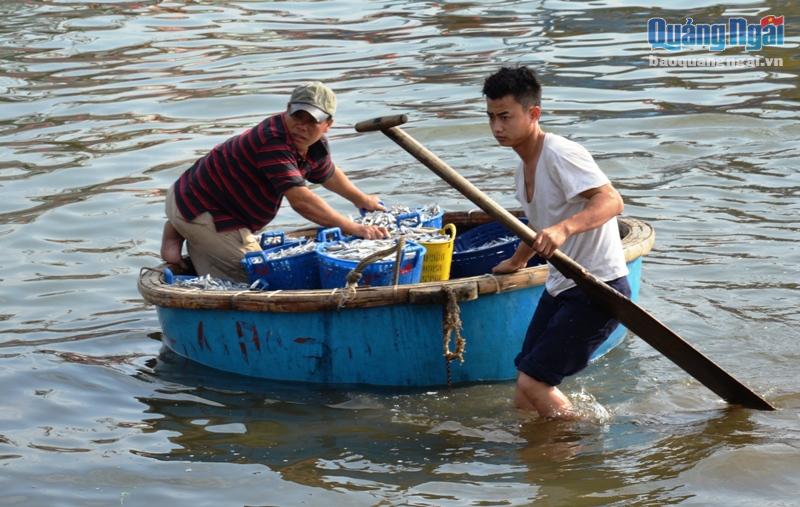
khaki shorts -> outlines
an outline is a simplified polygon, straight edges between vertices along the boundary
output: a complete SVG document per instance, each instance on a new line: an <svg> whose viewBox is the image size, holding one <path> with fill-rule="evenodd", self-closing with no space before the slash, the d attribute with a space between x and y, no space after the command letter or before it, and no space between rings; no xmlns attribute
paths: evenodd
<svg viewBox="0 0 800 507"><path fill-rule="evenodd" d="M245 228L230 231L218 232L215 227L212 215L208 212L204 212L188 222L184 219L176 205L173 185L167 193L165 209L168 220L179 233L186 239L188 252L198 275L209 274L214 277L227 279L239 282L247 282L247 276L240 262L246 252L261 250L258 239L249 229Z"/></svg>

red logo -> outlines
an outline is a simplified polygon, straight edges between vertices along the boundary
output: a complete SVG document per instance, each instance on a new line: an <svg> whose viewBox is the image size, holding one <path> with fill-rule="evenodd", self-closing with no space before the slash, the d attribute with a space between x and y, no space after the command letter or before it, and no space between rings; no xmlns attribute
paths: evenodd
<svg viewBox="0 0 800 507"><path fill-rule="evenodd" d="M760 26L763 28L769 25L779 26L784 24L784 16L782 15L780 16L768 15L761 18L760 22Z"/></svg>

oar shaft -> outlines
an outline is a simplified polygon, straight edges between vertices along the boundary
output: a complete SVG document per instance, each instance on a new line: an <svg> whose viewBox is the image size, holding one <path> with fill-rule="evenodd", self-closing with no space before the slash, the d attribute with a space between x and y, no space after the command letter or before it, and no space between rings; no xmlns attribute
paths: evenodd
<svg viewBox="0 0 800 507"><path fill-rule="evenodd" d="M561 251L557 251L547 260L565 276L575 281L597 303L604 307L630 330L726 401L753 409L774 410L773 406L697 350L670 329L632 301L593 275ZM380 129L386 135L479 207L511 230L529 245L534 241L536 233L500 206L434 154L397 126Z"/></svg>

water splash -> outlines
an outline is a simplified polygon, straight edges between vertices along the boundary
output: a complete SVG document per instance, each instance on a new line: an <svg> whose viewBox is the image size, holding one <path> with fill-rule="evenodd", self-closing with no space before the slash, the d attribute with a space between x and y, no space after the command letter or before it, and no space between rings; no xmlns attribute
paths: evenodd
<svg viewBox="0 0 800 507"><path fill-rule="evenodd" d="M582 389L579 392L569 393L567 395L573 405L573 410L579 420L600 424L605 424L611 421L612 417L611 413L591 394Z"/></svg>

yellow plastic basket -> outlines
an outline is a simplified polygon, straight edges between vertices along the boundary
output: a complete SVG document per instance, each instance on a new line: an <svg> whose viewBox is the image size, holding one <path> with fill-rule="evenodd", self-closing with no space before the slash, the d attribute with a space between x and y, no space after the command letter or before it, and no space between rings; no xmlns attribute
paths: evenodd
<svg viewBox="0 0 800 507"><path fill-rule="evenodd" d="M439 230L439 233L449 235L451 240L444 242L420 242L426 249L426 253L423 259L422 273L420 281L423 282L449 280L456 229L455 224L449 223Z"/></svg>

